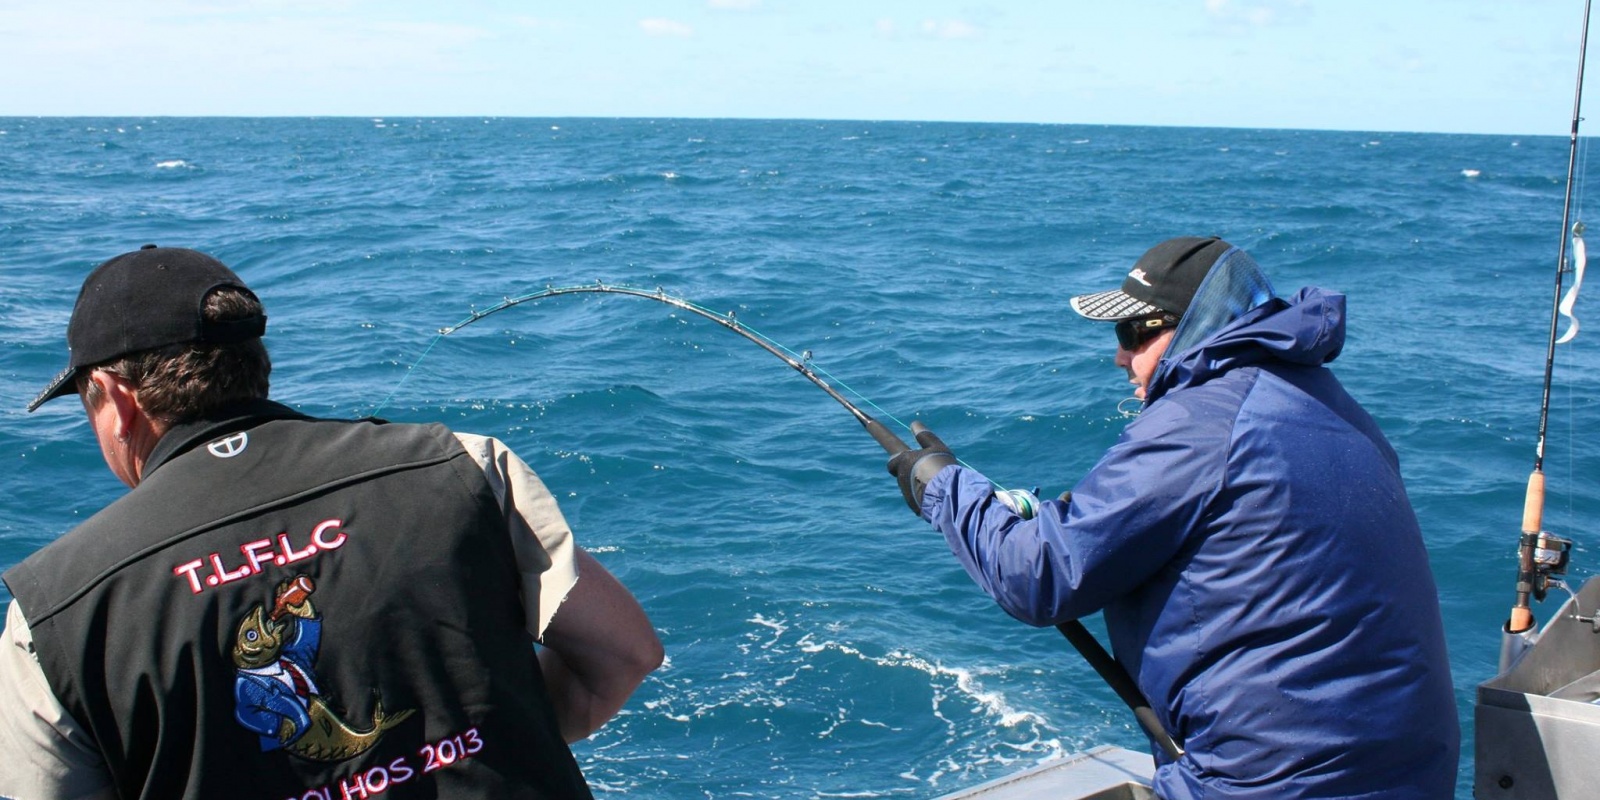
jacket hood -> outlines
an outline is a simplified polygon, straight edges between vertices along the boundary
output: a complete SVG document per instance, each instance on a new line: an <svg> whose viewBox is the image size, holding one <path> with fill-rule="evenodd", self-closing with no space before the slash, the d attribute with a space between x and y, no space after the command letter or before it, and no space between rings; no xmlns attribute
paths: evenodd
<svg viewBox="0 0 1600 800"><path fill-rule="evenodd" d="M1272 298L1252 309L1195 345L1163 357L1148 387L1146 405L1154 402L1168 392L1204 383L1214 377L1231 370L1275 361L1307 366L1319 366L1332 361L1339 355L1345 340L1345 294L1307 286L1290 299Z"/></svg>

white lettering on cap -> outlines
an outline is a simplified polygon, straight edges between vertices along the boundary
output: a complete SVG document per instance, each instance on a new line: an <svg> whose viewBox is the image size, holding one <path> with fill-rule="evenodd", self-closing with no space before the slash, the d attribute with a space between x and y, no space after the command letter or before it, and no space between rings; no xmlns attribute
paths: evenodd
<svg viewBox="0 0 1600 800"><path fill-rule="evenodd" d="M1146 278L1146 274L1144 270L1136 268L1129 273L1129 277L1137 281L1147 287L1153 288L1153 286Z"/></svg>

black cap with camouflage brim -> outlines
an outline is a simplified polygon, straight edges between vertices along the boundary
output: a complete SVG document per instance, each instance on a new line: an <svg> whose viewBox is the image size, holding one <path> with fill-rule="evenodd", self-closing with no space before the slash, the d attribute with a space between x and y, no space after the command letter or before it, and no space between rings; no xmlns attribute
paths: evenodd
<svg viewBox="0 0 1600 800"><path fill-rule="evenodd" d="M1219 257L1233 247L1218 237L1178 237L1161 242L1141 256L1130 271L1121 288L1073 297L1068 302L1074 311L1090 320L1117 321L1163 313L1182 317L1202 282Z"/></svg>

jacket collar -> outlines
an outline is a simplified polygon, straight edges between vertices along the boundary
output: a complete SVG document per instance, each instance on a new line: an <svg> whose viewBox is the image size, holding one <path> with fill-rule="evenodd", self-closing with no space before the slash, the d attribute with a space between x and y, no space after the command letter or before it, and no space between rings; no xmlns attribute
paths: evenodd
<svg viewBox="0 0 1600 800"><path fill-rule="evenodd" d="M200 417L177 424L168 430L152 450L144 464L141 480L147 479L158 467L198 445L225 435L252 427L264 421L275 419L308 419L310 418L283 405L263 398L250 400L221 408Z"/></svg>
<svg viewBox="0 0 1600 800"><path fill-rule="evenodd" d="M1147 390L1146 407L1168 393L1203 383L1232 369L1276 362L1318 367L1337 358L1345 341L1345 295L1309 286L1287 300L1276 298L1248 311L1204 341L1179 353L1169 353L1161 360Z"/></svg>

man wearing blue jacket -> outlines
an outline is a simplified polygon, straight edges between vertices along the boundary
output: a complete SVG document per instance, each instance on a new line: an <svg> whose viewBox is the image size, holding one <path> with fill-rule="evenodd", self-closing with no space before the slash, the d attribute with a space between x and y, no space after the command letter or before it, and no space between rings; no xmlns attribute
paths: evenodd
<svg viewBox="0 0 1600 800"><path fill-rule="evenodd" d="M1158 752L1155 791L1166 800L1209 798L1447 798L1453 795L1459 752L1459 730L1436 590L1418 525L1403 485L1396 455L1372 419L1324 365L1338 356L1345 340L1344 296L1312 287L1281 300L1249 255L1219 239L1187 237L1162 242L1138 260L1120 289L1071 298L1077 314L1117 325L1116 364L1126 370L1144 409L1088 474L1062 499L1039 503L1036 515L1021 514L978 472L957 464L940 440L928 431L889 464L914 510L942 531L964 568L1009 614L1032 625L1052 625L1103 611L1113 650L1185 754L1174 760Z"/></svg>

